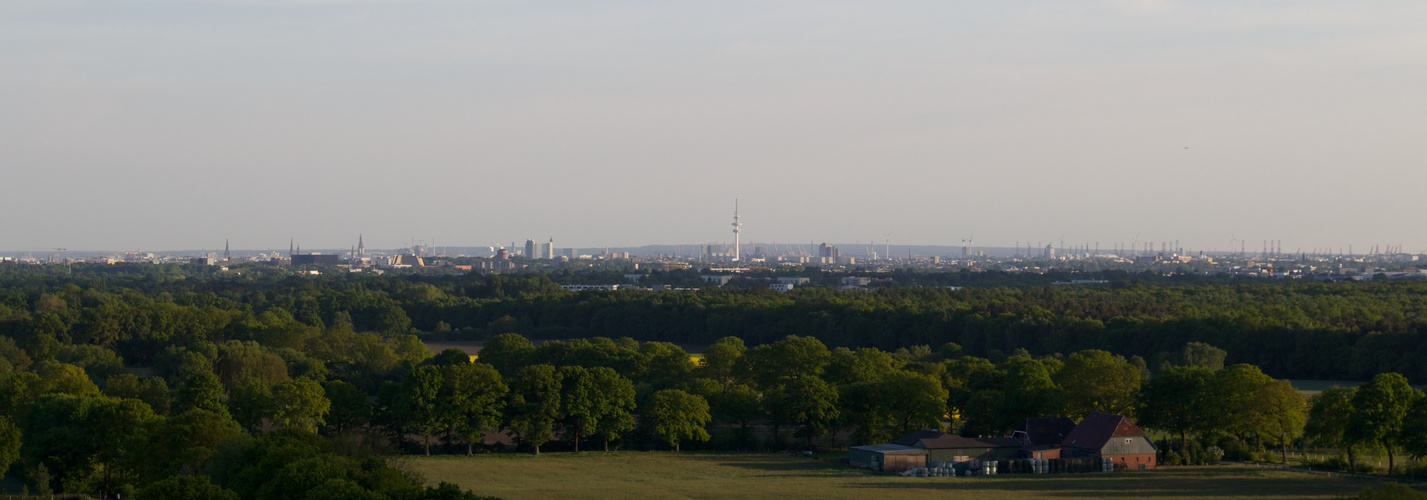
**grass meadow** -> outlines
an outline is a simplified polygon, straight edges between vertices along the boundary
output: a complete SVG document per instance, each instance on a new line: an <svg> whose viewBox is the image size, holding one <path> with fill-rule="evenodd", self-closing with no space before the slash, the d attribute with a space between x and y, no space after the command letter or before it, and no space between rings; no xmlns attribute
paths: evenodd
<svg viewBox="0 0 1427 500"><path fill-rule="evenodd" d="M1172 497L1179 499L1351 498L1374 481L1293 472L1234 467L1180 467L1104 474L1008 475L985 477L918 478L876 473L842 465L834 461L770 454L640 452L594 453L548 453L539 457L522 454L493 454L473 456L410 457L410 466L423 473L429 483L450 482L480 493L509 499L574 498L916 498L1039 499Z"/></svg>

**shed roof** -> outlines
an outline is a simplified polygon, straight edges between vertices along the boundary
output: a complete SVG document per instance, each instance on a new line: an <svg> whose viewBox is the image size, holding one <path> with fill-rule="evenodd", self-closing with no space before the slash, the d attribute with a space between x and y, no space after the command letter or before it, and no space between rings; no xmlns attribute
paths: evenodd
<svg viewBox="0 0 1427 500"><path fill-rule="evenodd" d="M1144 433L1132 422L1128 418L1121 415L1096 412L1089 415L1083 420L1062 440L1061 445L1065 447L1070 447L1099 450L1105 447L1113 437L1143 437Z"/></svg>
<svg viewBox="0 0 1427 500"><path fill-rule="evenodd" d="M925 449L986 449L1004 447L1018 447L1022 444L1019 440L1012 438L969 438L937 431L918 431L893 441L892 443L905 446L912 446Z"/></svg>
<svg viewBox="0 0 1427 500"><path fill-rule="evenodd" d="M1047 417L1028 418L1021 425L1017 427L1016 431L1026 434L1029 444L1036 445L1059 444L1076 426L1074 421L1065 417Z"/></svg>

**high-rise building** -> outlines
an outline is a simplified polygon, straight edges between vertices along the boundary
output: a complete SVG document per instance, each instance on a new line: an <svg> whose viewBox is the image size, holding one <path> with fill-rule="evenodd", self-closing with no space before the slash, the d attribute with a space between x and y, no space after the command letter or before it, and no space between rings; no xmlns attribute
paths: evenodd
<svg viewBox="0 0 1427 500"><path fill-rule="evenodd" d="M535 242L532 247L530 242L526 244L533 252L528 255L529 258L536 259L555 259L553 241L552 237L548 242Z"/></svg>
<svg viewBox="0 0 1427 500"><path fill-rule="evenodd" d="M524 256L531 259L535 258L535 243L532 239L528 239L525 243L525 247Z"/></svg>

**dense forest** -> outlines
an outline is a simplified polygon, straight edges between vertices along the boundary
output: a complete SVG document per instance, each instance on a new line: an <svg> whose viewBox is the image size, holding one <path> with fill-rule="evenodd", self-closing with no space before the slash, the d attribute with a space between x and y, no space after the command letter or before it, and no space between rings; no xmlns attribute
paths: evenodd
<svg viewBox="0 0 1427 500"><path fill-rule="evenodd" d="M547 275L381 276L346 273L305 277L257 267L222 274L200 266L86 266L65 274L63 267L0 265L0 333L24 342L42 334L59 341L113 347L131 364L143 366L156 362L162 345L205 340L249 339L287 348L310 330L348 323L356 331L395 334L417 333L448 339L484 340L510 331L539 339L610 337L704 345L726 336L738 336L754 346L792 335L814 337L832 346L895 349L909 345L957 343L967 354L997 359L1021 348L1036 356L1095 349L1144 358L1152 364L1190 341L1206 343L1227 350L1230 363L1251 363L1277 378L1363 380L1382 372L1401 372L1416 384L1427 382L1427 338L1427 282L1326 283L1293 281L1199 282L1127 275L1105 286L994 286L995 279L980 277L989 285L960 289L896 286L861 292L812 287L783 294L760 288L707 288L697 291L564 292Z"/></svg>
<svg viewBox="0 0 1427 500"><path fill-rule="evenodd" d="M1098 287L890 288L868 291L812 289L781 293L749 287L676 292L565 292L547 276L371 276L355 274L300 276L261 266L228 273L197 266L10 266L0 266L0 469L22 478L31 492L133 493L139 498L276 498L469 499L477 494L445 485L430 487L391 456L410 454L597 449L773 449L873 443L916 429L948 426L965 435L1003 435L1028 416L1115 412L1135 416L1144 426L1178 437L1161 443L1166 464L1211 463L1221 458L1264 459L1310 443L1342 450L1340 468L1360 469L1362 452L1386 451L1392 474L1398 454L1427 455L1427 400L1407 379L1422 380L1423 333L1418 330L1427 285L1412 283L1118 283ZM1372 379L1358 388L1328 390L1310 403L1279 377ZM455 349L432 353L421 337L486 340L477 362ZM674 342L700 344L698 360Z"/></svg>

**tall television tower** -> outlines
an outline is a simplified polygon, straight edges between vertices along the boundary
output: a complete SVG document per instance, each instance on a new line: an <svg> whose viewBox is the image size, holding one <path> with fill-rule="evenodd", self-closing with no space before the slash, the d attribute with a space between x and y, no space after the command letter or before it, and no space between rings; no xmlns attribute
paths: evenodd
<svg viewBox="0 0 1427 500"><path fill-rule="evenodd" d="M733 231L735 237L734 252L732 259L733 263L740 260L740 239L741 225L737 198L735 204L734 222L732 223Z"/></svg>

